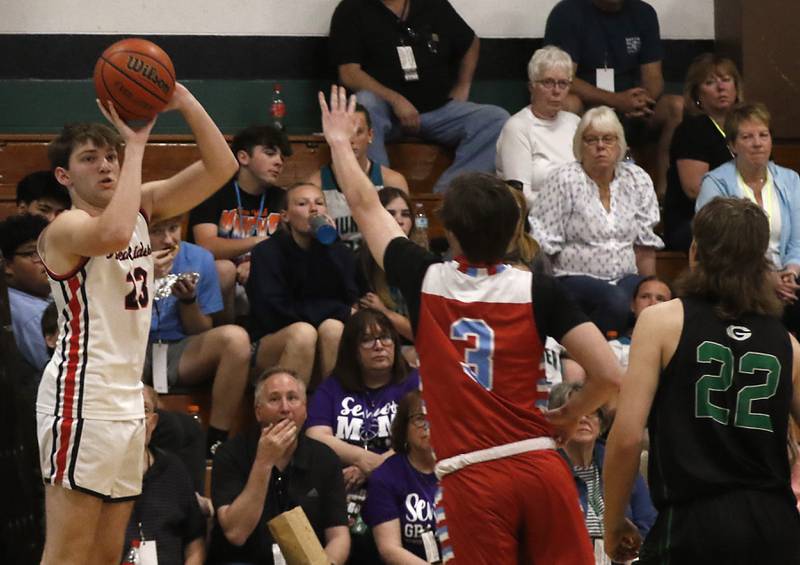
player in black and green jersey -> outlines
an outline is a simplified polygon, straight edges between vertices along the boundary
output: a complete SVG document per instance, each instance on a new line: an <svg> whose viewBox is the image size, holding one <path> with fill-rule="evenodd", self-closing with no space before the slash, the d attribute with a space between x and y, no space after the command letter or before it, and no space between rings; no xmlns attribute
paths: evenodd
<svg viewBox="0 0 800 565"><path fill-rule="evenodd" d="M779 321L781 306L774 289L772 266L766 256L769 239L769 223L761 208L745 199L716 199L696 214L693 224L694 241L690 250L690 273L685 277L677 299L650 307L641 314L633 334L629 368L621 389L616 421L610 435L605 462L605 547L610 556L619 562L633 558L641 546L640 563L703 564L800 564L800 521L791 487L787 447L788 415L800 420L800 346ZM660 516L642 546L636 528L623 517L639 462L642 436L646 424L650 435L649 477L651 494Z"/></svg>

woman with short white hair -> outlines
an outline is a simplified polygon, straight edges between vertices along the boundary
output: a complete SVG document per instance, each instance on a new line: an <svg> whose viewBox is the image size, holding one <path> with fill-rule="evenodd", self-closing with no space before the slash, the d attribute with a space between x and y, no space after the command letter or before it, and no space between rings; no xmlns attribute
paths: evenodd
<svg viewBox="0 0 800 565"><path fill-rule="evenodd" d="M623 161L627 148L623 129L614 111L606 106L600 106L585 112L574 135L573 148L577 161L561 166L554 171L534 202L530 216L533 234L544 251L553 260L554 273L574 296L584 310L605 334L615 330L620 336L627 323L632 292L642 277L655 274L655 249L663 247L663 242L652 230L659 220L658 205L652 181L645 171L631 162Z"/></svg>
<svg viewBox="0 0 800 565"><path fill-rule="evenodd" d="M534 53L528 65L530 104L511 117L506 123L497 141L496 165L497 175L504 179L521 181L529 209L553 168L573 160L572 139L580 118L576 115L562 110L563 103L569 91L573 76L573 63L569 54L555 46L547 46Z"/></svg>

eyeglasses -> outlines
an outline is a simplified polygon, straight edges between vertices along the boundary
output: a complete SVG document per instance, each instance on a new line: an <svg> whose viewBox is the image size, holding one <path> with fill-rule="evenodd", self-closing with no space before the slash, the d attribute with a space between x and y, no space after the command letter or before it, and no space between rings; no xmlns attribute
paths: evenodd
<svg viewBox="0 0 800 565"><path fill-rule="evenodd" d="M561 90L565 90L570 87L572 80L557 80L549 78L547 79L536 80L535 82L540 85L544 88L548 90L553 90L557 85Z"/></svg>
<svg viewBox="0 0 800 565"><path fill-rule="evenodd" d="M393 344L393 339L391 335L387 334L376 336L365 336L361 339L360 343L361 347L368 349L369 348L373 348L379 341L382 346L388 346Z"/></svg>
<svg viewBox="0 0 800 565"><path fill-rule="evenodd" d="M602 145L615 145L618 141L618 137L615 135L604 135L602 136L591 136L583 137L583 141L585 144L593 147L598 145L602 141Z"/></svg>
<svg viewBox="0 0 800 565"><path fill-rule="evenodd" d="M427 430L430 428L430 424L425 413L417 413L409 416L409 421L412 425L418 429L423 429Z"/></svg>
<svg viewBox="0 0 800 565"><path fill-rule="evenodd" d="M32 250L30 251L20 252L16 252L11 255L14 256L18 256L23 257L32 261L41 263L42 260L37 250Z"/></svg>

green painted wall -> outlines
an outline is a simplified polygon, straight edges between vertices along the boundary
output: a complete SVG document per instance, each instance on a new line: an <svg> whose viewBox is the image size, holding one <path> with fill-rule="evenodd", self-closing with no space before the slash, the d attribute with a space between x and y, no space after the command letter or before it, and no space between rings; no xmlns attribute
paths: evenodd
<svg viewBox="0 0 800 565"><path fill-rule="evenodd" d="M94 102L94 89L91 80L2 80L0 84L0 133L51 133L59 131L64 123L97 120L102 118ZM205 106L225 133L231 134L249 125L267 120L273 81L205 80L189 80L184 83ZM287 109L286 124L290 134L306 134L320 131L316 92L321 88L328 90L330 82L309 80L281 81ZM472 91L472 101L498 104L513 114L526 104L528 99L526 84L522 81L476 81ZM154 133L189 133L179 116L165 114L159 120Z"/></svg>

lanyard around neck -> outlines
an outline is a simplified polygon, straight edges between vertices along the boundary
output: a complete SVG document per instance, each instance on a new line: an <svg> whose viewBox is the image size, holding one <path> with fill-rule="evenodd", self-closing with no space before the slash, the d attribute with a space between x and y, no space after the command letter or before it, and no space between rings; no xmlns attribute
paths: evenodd
<svg viewBox="0 0 800 565"><path fill-rule="evenodd" d="M243 220L243 209L238 181L234 180L234 184L237 202L239 225L242 234L245 235ZM255 221L254 232L258 234L258 228L264 208L266 192L263 192L261 196L258 214Z"/></svg>

